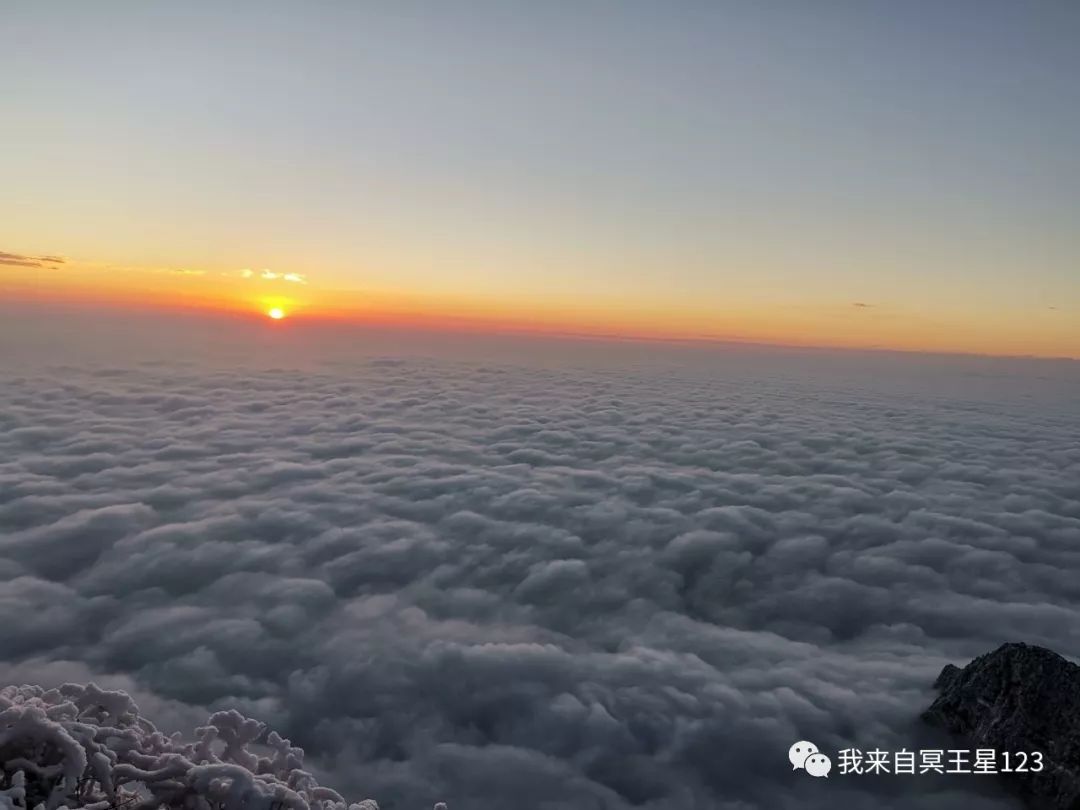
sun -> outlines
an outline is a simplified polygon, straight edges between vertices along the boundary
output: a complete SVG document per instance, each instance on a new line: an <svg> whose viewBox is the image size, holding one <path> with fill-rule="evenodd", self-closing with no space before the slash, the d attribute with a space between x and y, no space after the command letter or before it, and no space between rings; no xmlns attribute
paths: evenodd
<svg viewBox="0 0 1080 810"><path fill-rule="evenodd" d="M279 307L273 307L268 310L266 314L272 319L277 320L283 319L285 317L285 313L283 309Z"/></svg>

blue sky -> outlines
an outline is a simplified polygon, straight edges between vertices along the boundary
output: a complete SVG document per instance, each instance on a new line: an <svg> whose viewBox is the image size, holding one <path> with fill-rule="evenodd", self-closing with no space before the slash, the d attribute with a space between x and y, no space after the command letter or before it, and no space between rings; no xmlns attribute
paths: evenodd
<svg viewBox="0 0 1080 810"><path fill-rule="evenodd" d="M675 319L738 310L783 320L796 307L823 309L863 300L895 310L892 316L944 324L1041 330L1049 307L1079 307L1080 97L1080 6L1070 2L637 2L283 3L12 2L0 12L9 41L0 57L0 90L7 101L0 162L9 191L0 205L0 236L9 250L55 252L124 265L270 266L302 272L328 288L387 289L469 297L522 306L531 301L610 312L657 308ZM1064 325L1046 340L1073 345L1076 331Z"/></svg>

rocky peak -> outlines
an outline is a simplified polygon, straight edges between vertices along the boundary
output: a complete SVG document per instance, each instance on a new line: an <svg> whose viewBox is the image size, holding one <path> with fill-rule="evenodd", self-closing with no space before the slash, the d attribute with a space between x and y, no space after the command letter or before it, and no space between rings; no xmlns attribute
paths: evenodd
<svg viewBox="0 0 1080 810"><path fill-rule="evenodd" d="M921 717L929 723L964 738L974 747L992 748L1000 752L1042 752L1044 768L1040 773L1016 773L1005 776L1033 810L1080 810L1080 667L1048 649L1021 643L1008 643L960 668L950 664L943 668L934 685L941 693Z"/></svg>

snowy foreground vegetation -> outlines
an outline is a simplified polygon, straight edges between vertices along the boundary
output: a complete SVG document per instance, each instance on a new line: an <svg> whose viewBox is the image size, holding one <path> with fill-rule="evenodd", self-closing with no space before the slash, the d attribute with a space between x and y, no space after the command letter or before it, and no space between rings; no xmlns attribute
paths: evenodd
<svg viewBox="0 0 1080 810"><path fill-rule="evenodd" d="M142 716L128 693L102 690L95 685L66 684L50 691L37 686L10 686L0 689L0 810L56 810L63 808L146 810L153 808L183 808L187 810L379 810L371 798L350 805L334 790L319 785L303 767L304 752L274 732L266 733L265 725L233 710L213 713L207 725L197 729L195 741L183 741L178 733L167 737ZM440 802L435 810L447 810Z"/></svg>

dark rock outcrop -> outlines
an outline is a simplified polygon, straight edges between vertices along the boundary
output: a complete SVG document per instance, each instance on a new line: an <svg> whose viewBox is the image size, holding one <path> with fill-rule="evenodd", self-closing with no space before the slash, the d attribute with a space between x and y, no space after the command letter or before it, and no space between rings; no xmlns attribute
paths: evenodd
<svg viewBox="0 0 1080 810"><path fill-rule="evenodd" d="M962 737L973 747L992 748L999 752L1042 752L1044 769L1038 773L1015 773L1004 776L1033 810L1080 810L1080 667L1047 649L1019 643L1009 643L974 660L962 669L950 664L943 668L935 683L940 695L922 715L926 722Z"/></svg>

